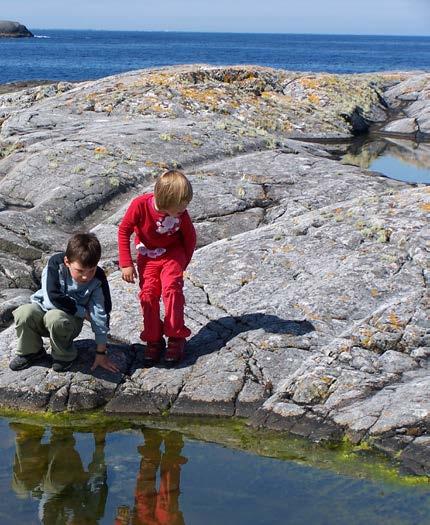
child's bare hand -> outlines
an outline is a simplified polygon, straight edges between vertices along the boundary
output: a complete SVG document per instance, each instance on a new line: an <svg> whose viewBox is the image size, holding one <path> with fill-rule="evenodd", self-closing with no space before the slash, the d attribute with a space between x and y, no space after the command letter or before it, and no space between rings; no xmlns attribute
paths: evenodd
<svg viewBox="0 0 430 525"><path fill-rule="evenodd" d="M122 279L127 282L129 283L133 283L135 282L135 278L137 278L137 274L135 269L134 266L130 266L132 267L125 267L121 269L122 275Z"/></svg>
<svg viewBox="0 0 430 525"><path fill-rule="evenodd" d="M118 372L119 370L118 366L109 359L107 355L97 354L96 355L95 359L91 368L91 371L93 371L99 366L109 371L114 372Z"/></svg>

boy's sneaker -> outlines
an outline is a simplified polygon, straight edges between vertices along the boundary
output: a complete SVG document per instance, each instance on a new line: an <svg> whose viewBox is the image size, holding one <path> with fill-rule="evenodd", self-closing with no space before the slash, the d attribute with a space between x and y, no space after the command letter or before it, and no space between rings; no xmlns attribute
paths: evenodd
<svg viewBox="0 0 430 525"><path fill-rule="evenodd" d="M150 366L159 362L161 357L161 354L165 348L165 341L163 337L160 341L156 342L146 342L146 349L144 355L144 363Z"/></svg>
<svg viewBox="0 0 430 525"><path fill-rule="evenodd" d="M53 359L52 369L56 372L64 372L68 370L72 367L76 360L76 358L71 361L63 361L61 360Z"/></svg>
<svg viewBox="0 0 430 525"><path fill-rule="evenodd" d="M13 371L17 371L26 369L47 357L47 354L44 348L35 353L24 355L18 355L11 360L9 364L9 368Z"/></svg>
<svg viewBox="0 0 430 525"><path fill-rule="evenodd" d="M186 340L185 338L178 338L170 337L168 340L168 344L167 349L164 360L168 364L174 364L178 363L183 359Z"/></svg>

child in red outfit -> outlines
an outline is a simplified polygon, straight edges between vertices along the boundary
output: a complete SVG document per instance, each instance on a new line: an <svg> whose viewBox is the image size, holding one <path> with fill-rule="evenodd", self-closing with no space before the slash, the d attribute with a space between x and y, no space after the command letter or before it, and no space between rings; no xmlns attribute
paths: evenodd
<svg viewBox="0 0 430 525"><path fill-rule="evenodd" d="M190 261L196 245L196 232L186 209L193 196L192 186L184 174L176 170L170 170L161 175L157 181L153 193L145 194L133 200L120 224L118 233L119 259L123 280L132 284L137 276L130 251L130 236L134 233L137 252L137 266L140 289L139 295L144 321L144 329L140 336L142 340L147 342L147 349L145 353L145 361L151 365L159 361L161 353L165 346L163 335L168 337L168 346L165 356L165 361L172 364L180 361L184 355L185 339L191 333L184 323L183 273ZM160 319L160 297L162 297L165 309L164 323Z"/></svg>

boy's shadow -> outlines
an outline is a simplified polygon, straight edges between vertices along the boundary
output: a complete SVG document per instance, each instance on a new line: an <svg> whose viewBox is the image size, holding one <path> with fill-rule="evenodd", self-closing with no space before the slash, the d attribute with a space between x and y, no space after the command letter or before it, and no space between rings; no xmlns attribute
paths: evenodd
<svg viewBox="0 0 430 525"><path fill-rule="evenodd" d="M294 337L298 337L316 330L312 323L306 320L284 320L275 315L260 313L250 313L237 316L227 316L211 321L200 329L187 343L186 352L186 358L180 366L188 366L194 363L201 356L218 351L225 346L232 339L236 336L244 332L262 329L265 333L282 334L288 334Z"/></svg>

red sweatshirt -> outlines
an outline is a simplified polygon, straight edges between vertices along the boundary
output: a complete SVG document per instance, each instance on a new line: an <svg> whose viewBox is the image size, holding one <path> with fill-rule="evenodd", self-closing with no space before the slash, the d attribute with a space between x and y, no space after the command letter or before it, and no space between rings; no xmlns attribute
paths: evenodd
<svg viewBox="0 0 430 525"><path fill-rule="evenodd" d="M176 218L159 212L155 209L153 192L138 197L133 200L127 210L119 226L118 234L119 262L120 268L133 266L130 248L130 238L133 232L135 233L135 244L143 243L145 247L151 250L158 248L167 248L182 246L186 256L186 267L190 261L196 246L196 233L189 214L186 210Z"/></svg>

